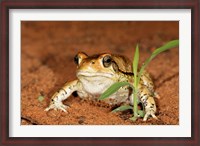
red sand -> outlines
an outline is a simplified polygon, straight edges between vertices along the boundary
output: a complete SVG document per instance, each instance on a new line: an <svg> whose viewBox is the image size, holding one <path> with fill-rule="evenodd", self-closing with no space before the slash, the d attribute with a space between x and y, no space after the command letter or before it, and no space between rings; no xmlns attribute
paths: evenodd
<svg viewBox="0 0 200 146"><path fill-rule="evenodd" d="M111 113L111 107L105 106L105 104L82 100L78 97L70 97L63 103L70 105L67 113L59 111L53 111L45 112L44 109L48 106L50 98L55 91L63 85L67 81L75 80L75 74L76 66L73 61L73 58L78 51L82 51L86 52L90 55L103 52L125 55L132 60L134 53L134 48L138 42L140 46L140 65L149 56L154 49L161 46L165 43L174 39L178 39L178 22L22 22L22 50L21 57L22 61L21 82L21 114L22 118L21 123L22 125L33 124L52 124L50 125L61 124L65 125L70 124L77 125L82 124L97 125L101 124L108 125L113 125L118 124L122 125L126 124L149 125L153 124L156 125L175 125L179 124L179 48L174 48L159 55L150 63L147 69L154 81L156 89L162 99L156 100L158 109L157 116L159 120L155 120L151 118L146 122L143 122L141 118L134 122L130 121L131 113L129 112L117 113ZM45 100L41 101L37 100L39 95L45 95Z"/></svg>

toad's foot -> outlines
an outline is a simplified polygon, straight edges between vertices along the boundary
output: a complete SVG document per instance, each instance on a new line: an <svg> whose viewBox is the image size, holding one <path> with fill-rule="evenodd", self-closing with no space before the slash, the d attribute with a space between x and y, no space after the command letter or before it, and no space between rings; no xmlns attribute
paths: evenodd
<svg viewBox="0 0 200 146"><path fill-rule="evenodd" d="M155 115L155 111L154 110L151 110L147 111L143 119L143 121L145 121L149 118L148 117L152 116L153 118L157 120L158 119Z"/></svg>
<svg viewBox="0 0 200 146"><path fill-rule="evenodd" d="M155 98L160 99L160 95L156 92L154 92L154 94Z"/></svg>
<svg viewBox="0 0 200 146"><path fill-rule="evenodd" d="M66 112L68 111L66 109L69 107L65 105L61 102L57 102L59 101L55 102L54 102L49 105L49 107L44 110L47 111L48 111L52 109L56 110L60 110Z"/></svg>

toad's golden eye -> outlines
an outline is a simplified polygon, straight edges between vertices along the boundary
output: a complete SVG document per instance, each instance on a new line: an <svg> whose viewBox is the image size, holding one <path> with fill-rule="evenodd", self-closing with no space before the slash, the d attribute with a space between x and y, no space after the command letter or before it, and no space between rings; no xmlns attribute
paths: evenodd
<svg viewBox="0 0 200 146"><path fill-rule="evenodd" d="M78 65L80 65L80 64L83 60L84 59L88 57L88 55L87 54L83 52L79 52L74 58L74 62Z"/></svg>
<svg viewBox="0 0 200 146"><path fill-rule="evenodd" d="M112 61L112 60L111 56L108 55L104 57L102 61L103 61L104 68L105 67L109 67L111 65Z"/></svg>
<svg viewBox="0 0 200 146"><path fill-rule="evenodd" d="M78 53L74 58L74 62L78 65L79 64L79 60Z"/></svg>

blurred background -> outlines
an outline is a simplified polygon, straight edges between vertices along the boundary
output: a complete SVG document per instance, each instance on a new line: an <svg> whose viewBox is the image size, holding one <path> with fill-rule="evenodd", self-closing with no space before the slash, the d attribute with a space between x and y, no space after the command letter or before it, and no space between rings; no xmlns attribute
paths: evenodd
<svg viewBox="0 0 200 146"><path fill-rule="evenodd" d="M40 21L21 21L21 65L22 69L21 71L22 101L22 115L26 117L30 117L36 121L41 121L43 118L43 123L48 123L49 119L51 124L55 124L42 110L48 105L48 101L51 95L66 82L75 79L76 66L73 61L74 56L80 51L86 52L89 55L91 55L105 52L114 54L118 54L126 56L131 60L133 59L135 46L139 43L140 53L140 64L149 57L153 50L172 40L179 38L179 23L175 21L167 22L169 21L157 21L153 22L147 21L109 21L55 21L44 22ZM154 80L156 86L163 96L167 94L162 91L167 89L158 88L166 82L175 76L175 81L171 83L176 85L172 92L169 84L167 86L170 91L164 91L170 93L171 92L172 97L175 102L177 110L175 108L175 113L171 113L178 116L178 74L179 62L178 64L179 52L177 47L160 55L150 63L147 69ZM39 103L37 99L38 95L43 95L47 97L45 102ZM178 124L178 118L174 117L174 121L169 121L172 123ZM164 104L165 101L160 100L160 105ZM34 110L35 115L30 112Z"/></svg>

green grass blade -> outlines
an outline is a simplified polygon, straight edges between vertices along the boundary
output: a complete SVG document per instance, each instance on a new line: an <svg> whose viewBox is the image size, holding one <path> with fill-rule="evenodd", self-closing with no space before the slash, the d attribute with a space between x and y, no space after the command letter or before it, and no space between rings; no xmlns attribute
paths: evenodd
<svg viewBox="0 0 200 146"><path fill-rule="evenodd" d="M133 107L128 105L123 105L125 106L121 106L113 110L112 112L116 112L123 111L130 109L134 108Z"/></svg>
<svg viewBox="0 0 200 146"><path fill-rule="evenodd" d="M43 101L45 97L40 95L39 97L38 95L38 101L42 102Z"/></svg>
<svg viewBox="0 0 200 146"><path fill-rule="evenodd" d="M138 115L139 113L140 117L144 117L145 113L143 110L138 110Z"/></svg>
<svg viewBox="0 0 200 146"><path fill-rule="evenodd" d="M141 68L139 73L137 82L139 82L141 76L145 68L150 62L153 58L155 58L159 53L160 55L160 53L175 47L179 45L179 40L175 40L168 42L168 43L161 47L155 50L151 55L144 63Z"/></svg>
<svg viewBox="0 0 200 146"><path fill-rule="evenodd" d="M139 56L139 48L137 44L134 56L133 65L134 81L134 87L138 86L137 85L137 72L138 68Z"/></svg>
<svg viewBox="0 0 200 146"><path fill-rule="evenodd" d="M138 79L136 78L138 78L137 74L138 70L139 54L139 48L137 44L136 48L133 61L133 66L134 80L134 84L135 90L133 94L133 100L134 98L133 103L134 107L133 105L134 116L136 120L137 118L138 114L137 112L138 110L137 107L138 109L137 104L138 102L137 97L138 99L137 94L138 88L137 90L138 83Z"/></svg>
<svg viewBox="0 0 200 146"><path fill-rule="evenodd" d="M135 122L137 119L137 117L132 117L130 118L129 119Z"/></svg>
<svg viewBox="0 0 200 146"><path fill-rule="evenodd" d="M130 83L126 82L117 82L115 83L108 88L99 98L99 100L103 100L103 99L107 98L114 93L121 87L125 86L129 86L133 88L133 87Z"/></svg>
<svg viewBox="0 0 200 146"><path fill-rule="evenodd" d="M175 47L179 45L179 40L175 40L168 42L168 43L161 47L157 49L152 53L152 57L154 58L154 57L162 52Z"/></svg>

